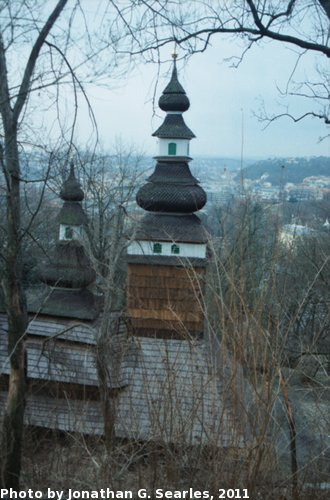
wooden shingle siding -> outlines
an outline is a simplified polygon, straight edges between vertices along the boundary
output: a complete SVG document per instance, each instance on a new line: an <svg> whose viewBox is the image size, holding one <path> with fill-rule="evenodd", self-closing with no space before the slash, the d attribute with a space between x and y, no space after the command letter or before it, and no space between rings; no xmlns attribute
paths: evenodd
<svg viewBox="0 0 330 500"><path fill-rule="evenodd" d="M147 299L167 299L174 302L176 301L186 300L190 301L192 293L191 294L191 289L184 289L158 288L153 287L145 288L142 291L140 286L129 286L129 292L128 301L133 300L141 296ZM198 299L202 297L200 290L197 290L195 295Z"/></svg>
<svg viewBox="0 0 330 500"><path fill-rule="evenodd" d="M140 288L159 287L167 289L178 290L192 288L192 290L199 290L200 283L196 280L194 280L186 276L179 276L181 275L175 277L171 276L142 276L140 275L136 276L129 272L129 286L136 286Z"/></svg>
<svg viewBox="0 0 330 500"><path fill-rule="evenodd" d="M185 310L181 310L178 306L173 308L169 305L168 309L140 309L142 308L136 309L130 308L129 311L132 318L136 318L157 319L168 321L176 321L180 320L184 322L186 321L193 322L198 322L200 315L199 311L196 311L196 313L189 312Z"/></svg>
<svg viewBox="0 0 330 500"><path fill-rule="evenodd" d="M139 309L142 307L152 311L157 310L163 310L184 311L196 313L196 301L192 301L186 296L186 300L182 300L174 301L168 298L161 299L155 298L143 298L143 300L137 296L129 297L129 306L131 311L134 309Z"/></svg>
<svg viewBox="0 0 330 500"><path fill-rule="evenodd" d="M185 278L189 277L192 278L197 275L204 276L205 272L205 268L179 267L160 266L144 265L138 265L130 264L130 269L131 273L135 275L148 276L155 276L153 277L164 276L176 277L180 276Z"/></svg>
<svg viewBox="0 0 330 500"><path fill-rule="evenodd" d="M200 327L201 332L203 328L203 319L199 322L193 322L171 321L163 321L156 319L150 319L132 318L131 320L133 327L144 329L142 328L146 328L156 329L158 328L162 329L179 331L188 332Z"/></svg>
<svg viewBox="0 0 330 500"><path fill-rule="evenodd" d="M202 300L205 270L204 268L192 268L128 264L128 313L131 319L133 331L139 335L143 335L143 328L157 330L172 330L178 333L186 331L193 333L200 333L203 329L203 305ZM147 331L145 336L149 336Z"/></svg>

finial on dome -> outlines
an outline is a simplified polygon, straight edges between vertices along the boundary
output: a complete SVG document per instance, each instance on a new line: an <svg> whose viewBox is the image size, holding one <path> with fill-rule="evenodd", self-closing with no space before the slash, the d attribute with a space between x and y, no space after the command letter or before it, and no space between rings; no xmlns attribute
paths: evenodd
<svg viewBox="0 0 330 500"><path fill-rule="evenodd" d="M174 50L172 54L171 55L174 62L175 64L177 57L178 59L178 55L176 49L176 40L174 43Z"/></svg>
<svg viewBox="0 0 330 500"><path fill-rule="evenodd" d="M175 49L172 55L173 60L173 64L172 73L170 81L164 90L159 100L159 106L163 111L170 112L177 112L181 113L188 110L190 105L189 100L184 89L178 80L178 77L176 63L176 59L178 56ZM153 135L157 135L155 132Z"/></svg>
<svg viewBox="0 0 330 500"><path fill-rule="evenodd" d="M72 146L70 143L68 154L68 162L70 167L69 168L69 178L75 177L74 166L73 157Z"/></svg>
<svg viewBox="0 0 330 500"><path fill-rule="evenodd" d="M60 197L65 201L82 201L84 198L84 193L81 188L81 186L75 175L74 164L72 157L70 160L70 168L69 175L65 182L64 182L60 193Z"/></svg>
<svg viewBox="0 0 330 500"><path fill-rule="evenodd" d="M69 155L71 156L70 161L70 170L69 177L71 178L75 178L74 163L72 156L73 155Z"/></svg>

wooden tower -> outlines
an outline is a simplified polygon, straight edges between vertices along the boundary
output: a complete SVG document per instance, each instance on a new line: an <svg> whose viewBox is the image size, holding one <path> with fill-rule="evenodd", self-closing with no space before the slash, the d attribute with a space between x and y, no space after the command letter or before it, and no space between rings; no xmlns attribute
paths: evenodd
<svg viewBox="0 0 330 500"><path fill-rule="evenodd" d="M45 301L41 309L41 313L65 317L76 317L83 320L93 320L98 313L95 297L89 286L94 282L96 275L91 262L85 251L84 242L84 227L87 223L87 217L81 203L84 198L84 193L75 175L73 161L71 161L69 176L63 184L60 194L63 204L58 217L59 228L58 237L53 254L47 262L43 262L39 267L40 278L49 288Z"/></svg>
<svg viewBox="0 0 330 500"><path fill-rule="evenodd" d="M203 309L202 305L205 269L207 258L207 234L198 216L194 214L206 204L206 194L189 170L189 150L190 140L195 136L185 123L182 115L190 106L189 99L178 80L176 64L176 55L174 55L172 76L159 101L159 107L166 112L165 120L152 136L158 137L159 153L155 158L157 162L153 173L139 190L136 198L138 205L147 212L136 229L133 240L128 247L128 312L132 322L133 334L161 338L187 338L199 336L203 333Z"/></svg>

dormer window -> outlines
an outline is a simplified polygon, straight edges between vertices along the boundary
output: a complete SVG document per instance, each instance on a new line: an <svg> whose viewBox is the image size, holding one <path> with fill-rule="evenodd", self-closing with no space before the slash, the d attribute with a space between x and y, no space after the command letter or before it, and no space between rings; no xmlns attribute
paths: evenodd
<svg viewBox="0 0 330 500"><path fill-rule="evenodd" d="M171 249L171 253L177 255L180 253L180 249L179 245L175 244L172 244Z"/></svg>
<svg viewBox="0 0 330 500"><path fill-rule="evenodd" d="M72 240L74 235L73 228L69 226L66 226L65 229L65 239L68 240Z"/></svg>
<svg viewBox="0 0 330 500"><path fill-rule="evenodd" d="M168 146L168 155L176 155L177 148L177 144L175 143L169 143Z"/></svg>
<svg viewBox="0 0 330 500"><path fill-rule="evenodd" d="M154 243L153 246L153 253L157 254L161 254L162 252L162 245L159 243Z"/></svg>
<svg viewBox="0 0 330 500"><path fill-rule="evenodd" d="M72 225L60 224L59 239L61 241L67 241L80 240L83 236L83 227L80 225Z"/></svg>

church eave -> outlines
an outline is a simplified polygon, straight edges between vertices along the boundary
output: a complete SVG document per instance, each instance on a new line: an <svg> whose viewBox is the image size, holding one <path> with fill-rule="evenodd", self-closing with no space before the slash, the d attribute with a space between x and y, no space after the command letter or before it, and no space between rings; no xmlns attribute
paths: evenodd
<svg viewBox="0 0 330 500"><path fill-rule="evenodd" d="M181 114L174 113L176 114L168 114L165 118L163 124L151 135L159 138L176 139L191 139L196 137L194 133L193 133L185 123Z"/></svg>

